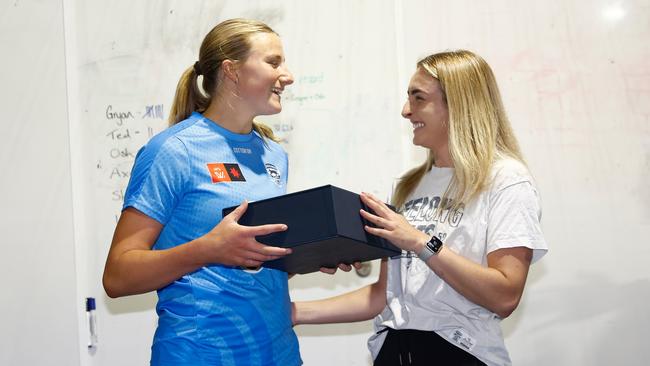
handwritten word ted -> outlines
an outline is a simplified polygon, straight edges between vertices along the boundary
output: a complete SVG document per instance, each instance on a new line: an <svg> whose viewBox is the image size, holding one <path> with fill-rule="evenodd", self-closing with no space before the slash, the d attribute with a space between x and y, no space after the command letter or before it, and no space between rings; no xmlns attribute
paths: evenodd
<svg viewBox="0 0 650 366"><path fill-rule="evenodd" d="M112 139L113 140L119 140L130 139L132 138L131 133L131 129L127 128L123 130L118 129L114 129L105 135L108 137ZM141 133L137 130L133 130L133 134L138 134Z"/></svg>

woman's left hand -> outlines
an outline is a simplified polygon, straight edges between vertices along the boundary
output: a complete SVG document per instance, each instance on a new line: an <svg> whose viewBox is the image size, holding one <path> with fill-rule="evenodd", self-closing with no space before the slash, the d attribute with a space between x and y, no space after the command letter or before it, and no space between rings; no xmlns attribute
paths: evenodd
<svg viewBox="0 0 650 366"><path fill-rule="evenodd" d="M360 196L362 200L375 214L370 213L362 209L360 211L362 217L376 225L376 228L366 225L365 230L369 233L384 238L388 240L401 249L418 253L424 245L430 238L427 234L420 231L413 227L402 215L391 210L385 203L368 193L363 192Z"/></svg>

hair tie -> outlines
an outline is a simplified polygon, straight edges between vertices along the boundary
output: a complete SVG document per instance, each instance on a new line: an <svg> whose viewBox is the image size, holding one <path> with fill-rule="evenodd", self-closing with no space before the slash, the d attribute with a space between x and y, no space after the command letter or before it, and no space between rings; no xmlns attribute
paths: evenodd
<svg viewBox="0 0 650 366"><path fill-rule="evenodd" d="M202 75L202 72L199 63L199 61L196 61L193 67L194 71L197 75Z"/></svg>

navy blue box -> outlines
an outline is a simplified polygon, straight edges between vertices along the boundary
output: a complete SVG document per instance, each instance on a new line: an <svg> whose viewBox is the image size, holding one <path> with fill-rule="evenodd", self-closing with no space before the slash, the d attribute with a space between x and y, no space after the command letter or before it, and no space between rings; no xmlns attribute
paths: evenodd
<svg viewBox="0 0 650 366"><path fill-rule="evenodd" d="M350 264L357 261L366 261L400 254L401 250L385 239L367 233L364 229L364 225L373 225L361 217L359 212L361 208L372 212L361 200L358 194L330 185L319 187L272 198L249 203L248 209L240 219L239 224L249 226L280 223L288 225L287 231L256 237L258 241L267 245L291 248L292 254L276 260L265 262L263 266L282 270L291 273L308 273L317 271L322 267L335 267L340 263ZM223 208L223 216L228 214L237 207Z"/></svg>

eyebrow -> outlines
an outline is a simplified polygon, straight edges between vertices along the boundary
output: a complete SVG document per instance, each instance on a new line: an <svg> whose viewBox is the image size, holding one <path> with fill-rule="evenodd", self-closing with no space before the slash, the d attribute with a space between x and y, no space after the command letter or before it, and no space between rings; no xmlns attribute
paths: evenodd
<svg viewBox="0 0 650 366"><path fill-rule="evenodd" d="M407 95L411 96L420 93L425 94L427 93L423 90L418 88L407 89Z"/></svg>
<svg viewBox="0 0 650 366"><path fill-rule="evenodd" d="M277 54L273 55L271 55L266 57L267 60L270 60L282 62L284 59L281 55Z"/></svg>

